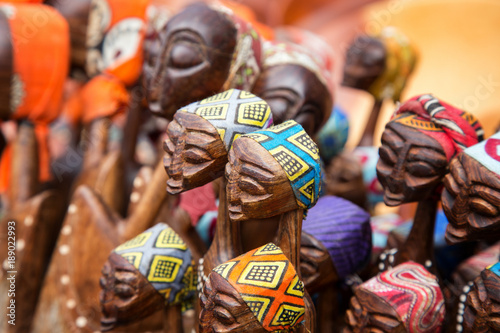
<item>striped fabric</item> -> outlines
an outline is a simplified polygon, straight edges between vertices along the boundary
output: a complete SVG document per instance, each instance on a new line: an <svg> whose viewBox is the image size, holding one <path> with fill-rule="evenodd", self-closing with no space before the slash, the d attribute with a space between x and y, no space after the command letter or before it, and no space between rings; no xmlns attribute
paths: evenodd
<svg viewBox="0 0 500 333"><path fill-rule="evenodd" d="M484 132L478 121L472 114L454 107L440 100L429 94L414 97L402 104L395 113L393 121L400 123L409 127L413 127L437 140L443 147L449 161L455 156L466 148L471 146L483 140Z"/></svg>
<svg viewBox="0 0 500 333"><path fill-rule="evenodd" d="M371 248L372 244L371 237L370 215L364 210L351 202L335 196L326 196L319 199L315 207L309 210L308 215L303 224L303 230L310 234L323 243L329 252L339 277L344 278L362 268L370 258Z"/></svg>

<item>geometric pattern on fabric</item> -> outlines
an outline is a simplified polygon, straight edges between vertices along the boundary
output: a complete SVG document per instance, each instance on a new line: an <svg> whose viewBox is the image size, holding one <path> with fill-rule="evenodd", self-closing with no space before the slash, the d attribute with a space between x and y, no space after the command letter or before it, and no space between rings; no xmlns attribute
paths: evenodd
<svg viewBox="0 0 500 333"><path fill-rule="evenodd" d="M321 188L321 170L319 160L319 151L317 146L300 125L292 120L283 123L264 130L254 132L244 136L252 139L260 144L271 154L284 170L290 182L299 207L303 209L309 209L317 202Z"/></svg>
<svg viewBox="0 0 500 333"><path fill-rule="evenodd" d="M235 89L231 89L207 98L201 101L190 104L178 110L196 114L203 118L212 124L217 130L228 151L231 147L234 140L244 134L253 132L257 130L264 129L272 125L273 120L270 108L266 102L258 97L248 92Z"/></svg>
<svg viewBox="0 0 500 333"><path fill-rule="evenodd" d="M180 237L167 225L163 223L158 224L132 239L117 247L114 251L132 264L151 284L165 299L166 304L179 304L188 299L192 298L196 290L197 271L193 269L193 259L190 251Z"/></svg>
<svg viewBox="0 0 500 333"><path fill-rule="evenodd" d="M443 146L448 161L465 149L483 140L484 132L477 119L471 114L446 103L428 94L414 97L400 105L393 118L393 120L406 126L414 128L433 138Z"/></svg>
<svg viewBox="0 0 500 333"><path fill-rule="evenodd" d="M370 260L372 245L372 228L370 224L370 214L360 207L354 204L349 201L335 196L328 195L320 198L315 206L308 211L308 215L303 223L302 230L312 235L323 244L328 251L338 275L343 279L349 275L355 273L362 268Z"/></svg>
<svg viewBox="0 0 500 333"><path fill-rule="evenodd" d="M304 320L305 307L304 302L304 285L299 279L294 267L288 260L279 247L274 244L270 243L248 252L216 267L213 271L219 274L231 284L239 294L254 314L257 319L266 330L271 331L288 330Z"/></svg>
<svg viewBox="0 0 500 333"><path fill-rule="evenodd" d="M498 263L491 265L488 267L486 268L496 274L498 276L500 276L500 262L496 262Z"/></svg>
<svg viewBox="0 0 500 333"><path fill-rule="evenodd" d="M464 150L464 153L468 155L473 158L485 167L500 177L500 131L486 140L473 146Z"/></svg>
<svg viewBox="0 0 500 333"><path fill-rule="evenodd" d="M445 308L443 295L437 282L437 278L426 270L422 265L412 262L406 262L395 267L376 276L359 286L359 287L376 295L390 305L398 314L407 331L411 333L429 332L439 332L441 328L445 315Z"/></svg>

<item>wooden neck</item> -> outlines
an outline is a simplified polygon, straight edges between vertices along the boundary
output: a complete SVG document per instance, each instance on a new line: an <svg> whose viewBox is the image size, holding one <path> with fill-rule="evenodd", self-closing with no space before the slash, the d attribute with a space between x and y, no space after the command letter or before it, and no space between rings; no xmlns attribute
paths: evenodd
<svg viewBox="0 0 500 333"><path fill-rule="evenodd" d="M159 211L162 205L166 199L176 200L177 196L169 195L166 191L166 181L169 180L161 159L157 164L152 178L132 215L128 218L122 235L122 239L127 240L142 232L151 226Z"/></svg>
<svg viewBox="0 0 500 333"><path fill-rule="evenodd" d="M434 232L438 201L435 199L428 199L419 202L418 204L411 231L402 248L398 253L399 259L397 263L399 264L405 261L411 260L416 262L425 266L426 263L433 263L433 269L435 266L433 261L434 255Z"/></svg>
<svg viewBox="0 0 500 333"><path fill-rule="evenodd" d="M219 196L219 205L215 235L212 244L204 257L204 263L205 273L209 272L218 265L234 258L242 253L240 238L240 222L231 222L229 218L226 189L227 180L223 177L220 185Z"/></svg>
<svg viewBox="0 0 500 333"><path fill-rule="evenodd" d="M82 170L88 170L99 165L104 158L108 150L108 146L109 128L111 124L111 120L106 117L102 117L104 118L99 118L91 122L87 128L88 133L87 138L83 138L87 141L86 144L86 148L84 152Z"/></svg>
<svg viewBox="0 0 500 333"><path fill-rule="evenodd" d="M378 118L379 118L380 113L383 101L384 100L376 100L373 107L361 138L360 142L358 143L358 147L373 146L374 143L373 139Z"/></svg>
<svg viewBox="0 0 500 333"><path fill-rule="evenodd" d="M303 216L303 209L296 209L281 215L281 216L277 238L277 244L282 250L289 260L296 268L299 278L301 277L299 268L300 260L300 252L301 236Z"/></svg>

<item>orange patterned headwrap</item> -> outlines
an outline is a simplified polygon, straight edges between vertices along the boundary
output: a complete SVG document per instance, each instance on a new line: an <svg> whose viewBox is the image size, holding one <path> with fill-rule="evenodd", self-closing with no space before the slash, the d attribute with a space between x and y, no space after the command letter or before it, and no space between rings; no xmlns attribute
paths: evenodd
<svg viewBox="0 0 500 333"><path fill-rule="evenodd" d="M287 330L304 321L305 306L304 301L304 284L300 281L295 269L279 247L272 243L263 246L224 263L216 267L211 274L217 273L225 279L235 288L252 311L257 319L267 331Z"/></svg>
<svg viewBox="0 0 500 333"><path fill-rule="evenodd" d="M69 35L69 28L65 19L52 7L36 4L5 4L0 4L0 9L6 16L9 22L13 49L13 75L11 87L11 118L16 119L27 119L34 123L37 137L40 167L40 181L46 181L50 179L49 155L47 145L48 125L60 115L64 81L68 73L70 40ZM9 146L0 164L1 173L10 174ZM5 181L0 183L0 191L5 190L8 185Z"/></svg>

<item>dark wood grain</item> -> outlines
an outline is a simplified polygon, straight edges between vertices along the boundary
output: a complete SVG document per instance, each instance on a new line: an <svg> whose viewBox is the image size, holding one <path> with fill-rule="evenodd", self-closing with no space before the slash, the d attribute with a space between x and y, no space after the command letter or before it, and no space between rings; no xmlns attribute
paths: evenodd
<svg viewBox="0 0 500 333"><path fill-rule="evenodd" d="M0 11L0 119L6 120L10 118L11 111L10 106L11 84L13 77L14 66L13 63L13 55L12 38L8 20L4 13Z"/></svg>

